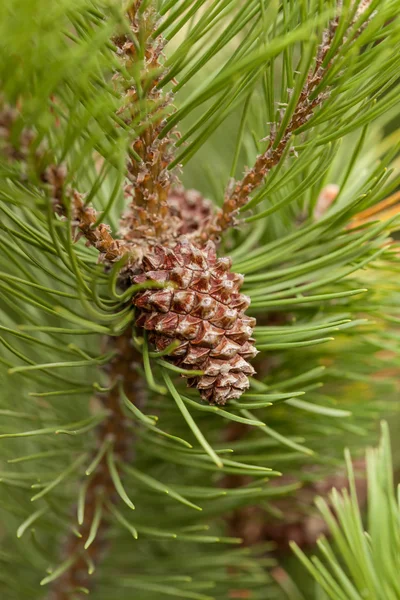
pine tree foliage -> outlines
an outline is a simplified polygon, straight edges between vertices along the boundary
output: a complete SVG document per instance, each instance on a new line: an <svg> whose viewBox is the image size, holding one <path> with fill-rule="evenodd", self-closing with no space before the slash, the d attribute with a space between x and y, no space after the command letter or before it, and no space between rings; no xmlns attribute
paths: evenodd
<svg viewBox="0 0 400 600"><path fill-rule="evenodd" d="M0 499L0 591L5 600L37 599L62 600L92 596L94 600L122 597L146 600L167 596L197 600L284 597L268 572L274 563L268 542L257 549L240 546L240 532L227 530L226 517L248 505L260 505L267 520L274 511L274 498L293 494L311 478L330 473L341 463L343 443L357 447L374 431L378 411L389 410L394 380L373 375L397 364L398 335L390 329L399 320L398 251L390 235L400 225L395 205L400 178L396 129L400 35L397 0L352 1L288 0L134 0L126 4L85 0L7 1L0 6L0 227L1 350ZM180 237L179 222L167 199L181 192L180 181L212 200L211 208L197 223L190 241L199 246L210 240L220 256L233 258L232 272L245 275L242 290L252 300L247 314L257 319L254 334L258 354L247 392L223 406L209 405L181 376L189 373L171 358L174 347L156 350L143 329L135 326L134 298L148 285L131 279L152 244L168 245ZM290 483L279 482L282 473L291 477Z"/></svg>
<svg viewBox="0 0 400 600"><path fill-rule="evenodd" d="M310 559L294 545L294 549L329 598L336 599L354 599L371 598L375 599L398 598L400 594L397 575L399 564L399 534L398 530L399 514L398 494L393 483L393 469L388 424L383 422L381 442L378 449L368 449L366 456L368 484L368 512L366 530L358 501L354 473L349 452L346 456L350 486L350 491L332 490L332 508L321 497L317 501L317 505L330 528L334 545L322 537L317 544L321 554Z"/></svg>

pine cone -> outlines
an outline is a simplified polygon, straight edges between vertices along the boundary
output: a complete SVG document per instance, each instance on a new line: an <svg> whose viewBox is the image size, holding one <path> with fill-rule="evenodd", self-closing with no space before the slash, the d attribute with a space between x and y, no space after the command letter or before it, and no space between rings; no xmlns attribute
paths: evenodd
<svg viewBox="0 0 400 600"><path fill-rule="evenodd" d="M213 206L211 201L204 198L201 193L193 189L186 190L181 186L173 189L170 193L168 199L168 204L172 214L179 218L181 223L179 231L179 235L187 235L199 231L212 216L213 212Z"/></svg>
<svg viewBox="0 0 400 600"><path fill-rule="evenodd" d="M244 314L250 303L250 298L238 292L244 279L241 275L230 272L231 262L229 258L217 258L214 242L209 242L200 250L185 238L181 238L172 249L158 245L143 260L143 273L132 278L135 283L150 281L167 284L163 289L147 289L136 294L133 301L138 311L136 325L150 331L149 340L159 351L163 350L175 340L179 340L179 344L169 357L172 362L184 369L205 371L203 375L190 378L188 385L199 388L202 398L213 404L224 404L230 399L237 399L249 387L248 376L256 372L246 359L254 357L257 353L252 336L255 319Z"/></svg>

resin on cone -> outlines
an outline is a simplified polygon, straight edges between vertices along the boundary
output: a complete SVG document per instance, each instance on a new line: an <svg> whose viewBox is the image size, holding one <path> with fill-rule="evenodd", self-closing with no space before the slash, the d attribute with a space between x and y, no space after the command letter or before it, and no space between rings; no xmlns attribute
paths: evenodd
<svg viewBox="0 0 400 600"><path fill-rule="evenodd" d="M225 404L229 399L238 399L249 386L248 377L256 373L249 362L257 353L252 336L255 319L244 314L251 300L239 291L243 281L243 276L230 272L231 262L230 258L217 258L215 244L209 241L202 250L185 239L181 238L172 248L156 245L143 261L143 272L133 278L134 283L155 282L165 287L147 289L136 294L133 301L137 310L136 325L149 332L149 340L160 352L176 340L177 346L168 357L170 361L184 369L204 371L202 375L189 378L189 385L198 388L203 399L213 404Z"/></svg>

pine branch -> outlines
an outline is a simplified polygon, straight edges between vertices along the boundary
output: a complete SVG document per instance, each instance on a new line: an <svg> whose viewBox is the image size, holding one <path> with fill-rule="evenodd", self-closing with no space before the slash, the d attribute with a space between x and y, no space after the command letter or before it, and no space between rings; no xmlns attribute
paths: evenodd
<svg viewBox="0 0 400 600"><path fill-rule="evenodd" d="M41 182L46 189L55 212L65 218L71 210L71 220L74 225L87 240L88 244L93 246L100 252L100 259L112 263L122 258L128 251L127 246L112 237L109 226L101 223L97 226L98 219L96 211L84 204L82 194L66 185L67 169L64 165L57 165L53 163L49 153L42 143L37 149L35 130L28 128L24 128L16 141L13 131L13 126L18 117L18 110L10 106L3 105L0 111L0 140L2 153L11 165L18 160L22 180L26 177L26 172L33 168L35 177Z"/></svg>
<svg viewBox="0 0 400 600"><path fill-rule="evenodd" d="M264 153L258 156L253 167L247 171L240 181L232 181L229 185L225 195L223 206L206 227L202 234L204 240L211 238L216 239L225 231L237 224L237 215L248 203L251 195L263 182L272 169L277 166L285 154L294 134L309 121L317 109L329 98L330 89L318 90L335 61L335 56L328 58L329 53L340 21L340 14L331 20L327 29L323 31L322 41L316 54L314 67L309 71L306 81L300 93L292 116L283 131L281 126L286 112L282 110L282 123L272 123L267 148ZM346 41L353 25L370 4L371 0L361 0L342 40L343 44ZM365 21L355 34L354 39L360 35L366 26ZM338 3L339 9L342 3Z"/></svg>
<svg viewBox="0 0 400 600"><path fill-rule="evenodd" d="M132 443L132 433L127 427L120 400L119 382L123 381L125 394L133 405L138 403L138 378L132 363L141 356L133 349L129 330L117 338L109 338L109 343L116 352L114 358L107 366L109 374L109 393L98 396L98 400L109 416L97 428L96 450L92 458L97 464L86 485L79 538L72 531L63 544L61 573L53 582L48 596L49 600L69 600L72 594L81 597L79 590L91 588L91 573L104 555L105 545L104 537L107 530L106 512L110 509L104 506L104 497L113 504L117 499L115 477L119 478L119 463L128 460ZM85 206L81 194L66 187L67 171L65 167L48 164L49 156L44 147L31 151L36 136L33 130L25 129L19 137L18 143L13 140L12 129L18 113L6 105L0 113L2 152L9 162L19 161L27 170L29 162L33 163L35 174L47 189L54 211L64 218L71 212L72 222L90 244L99 251L100 258L110 263L119 260L129 250L119 241L115 241L109 233L109 227L103 224L96 226L97 216L93 208ZM116 477L112 471L109 462L110 455L116 470ZM96 462L96 454L102 453L100 461ZM43 583L54 580L51 574Z"/></svg>
<svg viewBox="0 0 400 600"><path fill-rule="evenodd" d="M94 470L88 473L89 479L81 484L86 489L82 506L78 515L81 537L77 537L72 531L64 542L62 548L62 558L69 566L65 572L53 582L47 600L69 600L73 593L75 598L81 597L78 590L82 588L92 589L92 574L95 568L99 564L107 550L106 535L112 508L120 499L115 487L115 476L112 469L116 468L118 479L120 475L120 465L130 460L134 442L131 429L126 427L126 419L121 406L119 382L123 382L124 392L131 403L135 405L141 404L141 390L140 379L132 366L140 357L131 344L130 330L125 334L116 338L109 338L109 343L116 352L115 357L107 367L110 392L96 396L99 402L108 413L108 417L98 426L96 436L96 449L92 456L95 466ZM96 458L101 453L101 459L97 463ZM112 462L113 466L110 465L110 455Z"/></svg>
<svg viewBox="0 0 400 600"><path fill-rule="evenodd" d="M121 234L124 240L134 245L143 240L162 242L176 236L179 220L172 216L168 202L168 197L172 181L172 174L166 169L172 160L173 131L160 140L159 135L165 123L165 118L171 109L172 95L158 88L158 84L166 73L166 69L163 65L163 50L165 42L161 35L154 37L158 16L154 6L143 0L134 0L128 11L130 33L114 39L118 49L118 53L126 70L132 74L133 82L129 82L125 95L125 102L121 111L123 117L137 135L132 145L133 156L128 163L128 181L124 187L124 194L129 206L121 221Z"/></svg>
<svg viewBox="0 0 400 600"><path fill-rule="evenodd" d="M127 247L121 240L115 240L110 233L110 226L102 223L96 225L98 218L97 212L91 207L84 204L84 196L77 191L69 189L65 190L66 170L61 166L50 165L45 171L42 176L43 181L50 186L50 196L53 203L54 211L61 216L66 217L70 210L73 227L78 229L82 235L86 238L88 245L94 246L99 252L99 260L113 263L119 260L128 252L132 255L132 250ZM64 201L68 197L68 202Z"/></svg>

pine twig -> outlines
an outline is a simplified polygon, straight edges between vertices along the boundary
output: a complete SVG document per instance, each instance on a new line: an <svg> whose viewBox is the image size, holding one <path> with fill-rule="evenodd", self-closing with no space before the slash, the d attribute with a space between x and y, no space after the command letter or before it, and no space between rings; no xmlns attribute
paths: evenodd
<svg viewBox="0 0 400 600"><path fill-rule="evenodd" d="M132 252L132 248L128 248L122 241L114 239L110 233L110 227L105 224L94 225L98 222L98 215L93 208L85 205L83 201L83 195L77 191L66 186L67 170L66 165L56 165L41 144L32 154L32 147L35 141L36 133L32 128L24 128L16 141L12 136L13 126L19 115L17 109L3 104L0 111L0 151L9 164L20 163L21 167L21 177L25 177L25 172L29 167L32 160L36 176L46 188L52 202L54 211L63 218L68 214L70 201L73 222L87 240L88 244L96 247L100 254L100 258L108 262L115 262L128 252Z"/></svg>
<svg viewBox="0 0 400 600"><path fill-rule="evenodd" d="M325 64L326 59L339 24L339 14L330 21L328 28L324 30L322 42L318 48L314 67L309 71L306 81L300 94L294 112L279 141L277 141L277 132L279 128L279 124L272 128L269 137L268 146L264 153L258 156L253 167L247 171L242 179L228 186L222 208L217 213L214 218L206 227L202 233L203 240L210 239L217 239L226 230L236 225L238 212L249 202L250 196L255 189L260 186L273 167L279 163L292 137L313 115L316 109L328 98L330 93L329 89L321 92L312 98L312 95L324 78L334 62L333 58ZM361 0L344 38L345 40L350 28L369 5L371 0ZM366 23L358 30L356 35L360 34Z"/></svg>
<svg viewBox="0 0 400 600"><path fill-rule="evenodd" d="M101 223L97 226L98 217L97 213L93 207L85 205L83 201L84 196L77 191L72 189L65 190L66 169L63 166L51 165L44 171L42 178L43 182L49 187L54 210L58 215L65 217L68 213L68 207L64 199L68 198L70 202L70 208L72 215L72 221L74 225L86 239L88 244L93 246L100 252L100 259L112 263L122 258L129 250L121 240L114 239L110 232L110 228L108 225Z"/></svg>
<svg viewBox="0 0 400 600"><path fill-rule="evenodd" d="M157 14L154 8L141 0L135 0L127 11L130 25L130 35L120 36L114 40L123 64L128 72L133 74L134 80L125 92L125 101L122 111L122 116L133 128L138 121L140 127L132 144L134 156L128 162L128 181L124 188L124 193L129 205L128 209L121 219L121 235L126 242L138 244L142 240L162 242L175 236L180 223L172 214L168 202L168 197L172 181L172 174L166 169L172 160L173 131L161 140L159 135L165 124L165 117L170 110L173 96L160 90L157 85L167 71L163 65L163 50L165 43L162 36L152 37L157 25Z"/></svg>

